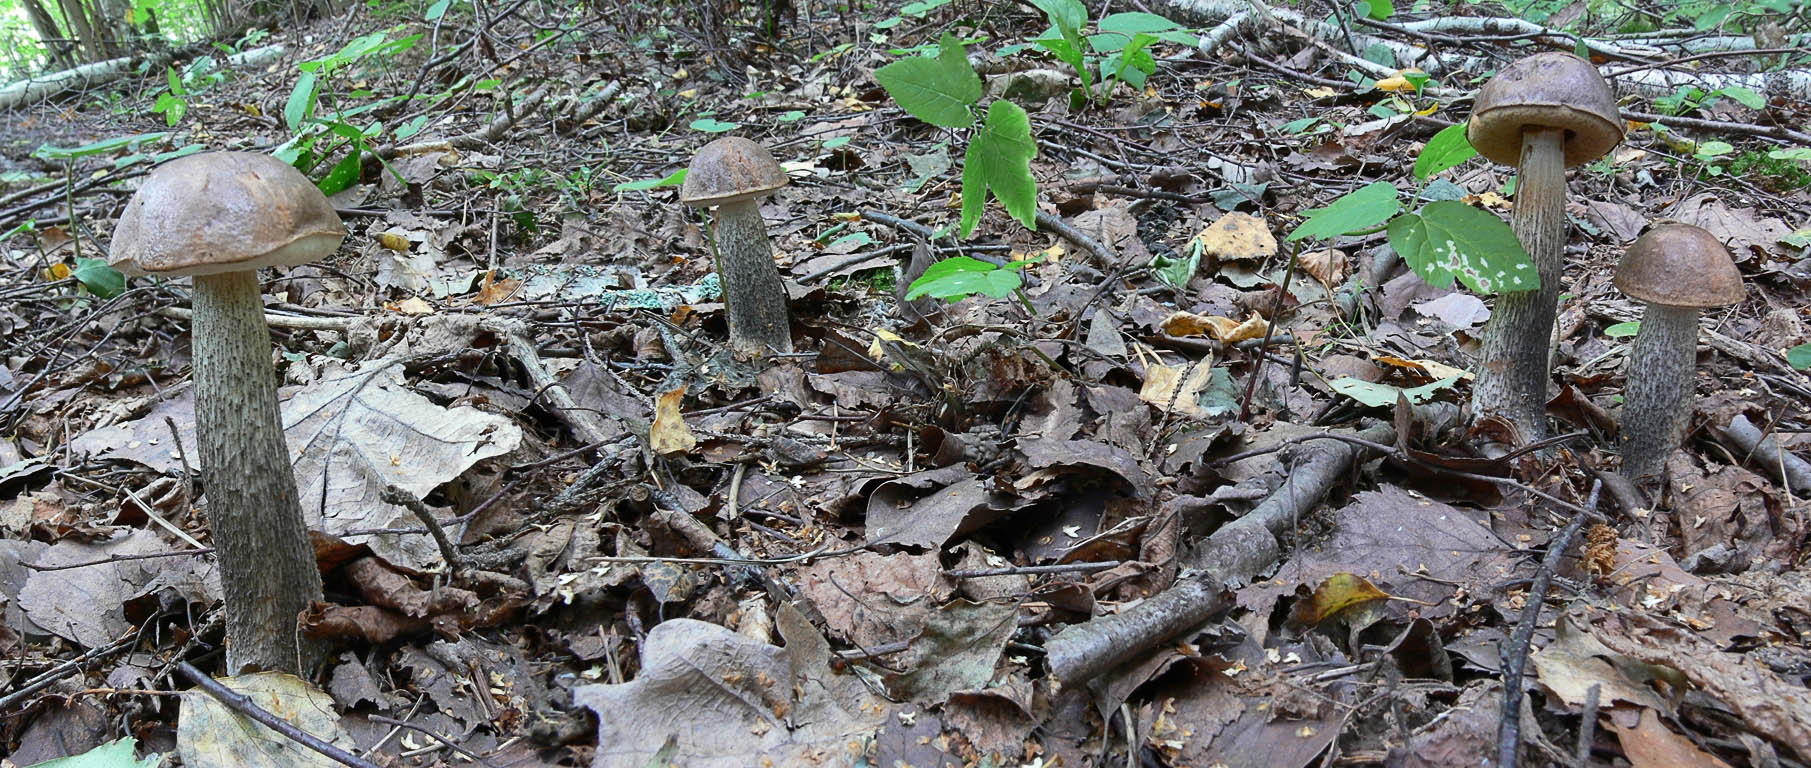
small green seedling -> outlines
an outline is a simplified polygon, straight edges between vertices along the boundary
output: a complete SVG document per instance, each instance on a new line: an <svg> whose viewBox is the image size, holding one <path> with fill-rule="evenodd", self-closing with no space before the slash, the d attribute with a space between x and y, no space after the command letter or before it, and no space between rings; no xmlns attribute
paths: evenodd
<svg viewBox="0 0 1811 768"><path fill-rule="evenodd" d="M1787 350L1786 357L1789 364L1797 370L1804 370L1811 369L1811 343L1805 343Z"/></svg>
<svg viewBox="0 0 1811 768"><path fill-rule="evenodd" d="M926 269L925 273L909 285L905 300L910 301L926 295L942 300L956 302L980 293L997 299L1016 293L1029 311L1030 305L1021 292L1022 280L1019 270L1039 260L1037 257L998 265L966 256L957 256L936 262Z"/></svg>

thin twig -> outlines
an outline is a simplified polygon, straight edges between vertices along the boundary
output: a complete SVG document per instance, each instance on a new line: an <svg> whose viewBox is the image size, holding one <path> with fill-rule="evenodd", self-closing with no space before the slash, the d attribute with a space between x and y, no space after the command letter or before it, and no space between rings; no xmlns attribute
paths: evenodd
<svg viewBox="0 0 1811 768"><path fill-rule="evenodd" d="M354 768L379 768L376 764L358 757L330 743L302 730L293 724L260 707L248 697L225 686L194 667L188 661L179 661L176 668L208 694L229 708L302 745L342 764Z"/></svg>

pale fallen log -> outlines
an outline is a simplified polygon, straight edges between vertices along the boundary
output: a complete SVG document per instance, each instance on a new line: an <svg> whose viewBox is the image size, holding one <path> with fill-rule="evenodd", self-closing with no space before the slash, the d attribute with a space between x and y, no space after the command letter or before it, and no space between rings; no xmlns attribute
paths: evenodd
<svg viewBox="0 0 1811 768"><path fill-rule="evenodd" d="M1054 636L1045 646L1047 663L1054 676L1065 684L1084 683L1147 651L1168 642L1224 612L1232 604L1228 587L1246 584L1278 563L1282 550L1277 538L1321 501L1330 490L1349 476L1353 463L1369 454L1364 447L1330 439L1306 442L1300 452L1303 459L1280 486L1250 512L1212 533L1192 559L1201 569L1122 614L1099 617L1071 627ZM1392 426L1381 424L1359 431L1357 436L1374 443L1391 444L1396 439Z"/></svg>
<svg viewBox="0 0 1811 768"><path fill-rule="evenodd" d="M151 70L157 70L169 64L175 57L171 52L161 52L147 57L123 57L87 64L74 68L18 81L0 88L0 110L10 109L20 105L35 102L67 92L95 87L135 73L141 61L148 62ZM282 44L274 44L242 52L227 58L228 66L234 68L246 68L259 67L281 56L287 48Z"/></svg>
<svg viewBox="0 0 1811 768"><path fill-rule="evenodd" d="M1180 22L1213 27L1202 39L1201 50L1206 55L1232 40L1238 32L1266 25L1285 24L1301 30L1330 56L1379 80L1396 73L1397 68L1417 67L1437 77L1464 73L1483 74L1501 63L1481 56L1440 56L1411 40L1388 38L1355 26L1350 31L1351 43L1361 50L1379 46L1392 52L1398 67L1386 67L1351 54L1346 48L1347 31L1338 24L1309 17L1292 9L1262 6L1249 0L1158 0L1159 12ZM1622 72L1610 78L1617 89L1652 95L1669 95L1686 84L1708 91L1740 86L1760 93L1786 95L1799 100L1811 99L1811 71L1803 68L1761 73L1743 73L1665 70L1656 68ZM1616 59L1664 59L1677 55L1723 50L1739 51L1757 49L1752 37L1724 35L1694 40L1673 40L1659 33L1644 37L1618 40L1584 38L1583 43L1592 52ZM1397 24L1378 24L1377 28L1399 34L1473 35L1510 37L1536 35L1571 42L1571 34L1521 19L1489 17L1439 17ZM1462 95L1464 90L1434 88L1426 93L1438 99ZM1811 34L1788 37L1788 45L1811 45Z"/></svg>

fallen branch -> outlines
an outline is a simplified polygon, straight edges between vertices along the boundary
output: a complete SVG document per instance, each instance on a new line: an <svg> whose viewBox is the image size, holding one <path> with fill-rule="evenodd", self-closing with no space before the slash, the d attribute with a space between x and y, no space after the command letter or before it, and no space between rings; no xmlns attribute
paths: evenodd
<svg viewBox="0 0 1811 768"><path fill-rule="evenodd" d="M1766 469L1772 478L1784 481L1791 492L1800 495L1811 495L1811 463L1791 452L1785 451L1774 436L1765 434L1743 415L1736 415L1727 426L1719 428L1717 432L1738 448L1740 458L1758 464Z"/></svg>
<svg viewBox="0 0 1811 768"><path fill-rule="evenodd" d="M137 63L142 60L154 71L167 65L177 57L173 51L146 57L124 57L92 63L35 78L14 82L0 89L0 110L4 110L71 91L87 89L110 82L138 71ZM258 67L284 54L287 50L284 44L274 44L236 54L227 58L228 66L240 68Z"/></svg>
<svg viewBox="0 0 1811 768"><path fill-rule="evenodd" d="M1154 647L1168 642L1231 607L1229 587L1248 583L1278 562L1282 551L1277 539L1347 476L1355 462L1370 453L1362 447L1336 441L1319 441L1302 449L1302 461L1278 489L1247 514L1213 532L1193 558L1200 570L1124 613L1102 617L1068 628L1051 639L1046 646L1047 662L1053 674L1065 684L1081 683L1096 677ZM1360 431L1358 436L1373 443L1391 444L1396 438L1392 427L1380 424Z"/></svg>

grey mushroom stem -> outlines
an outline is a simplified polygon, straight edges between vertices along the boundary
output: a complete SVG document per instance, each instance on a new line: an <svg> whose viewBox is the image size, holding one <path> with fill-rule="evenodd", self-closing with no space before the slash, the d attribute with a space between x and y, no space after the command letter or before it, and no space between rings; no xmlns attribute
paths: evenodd
<svg viewBox="0 0 1811 768"><path fill-rule="evenodd" d="M270 341L255 271L235 271L194 277L193 364L196 395L196 433L211 530L226 591L228 670L233 675L246 668L293 671L307 670L319 650L297 633L296 619L321 592L321 581L300 505L293 467L281 425Z"/></svg>
<svg viewBox="0 0 1811 768"><path fill-rule="evenodd" d="M1504 293L1497 297L1482 343L1478 375L1472 398L1474 418L1498 415L1515 428L1522 444L1544 438L1551 338L1563 275L1563 252L1568 227L1565 212L1564 129L1530 128L1524 131L1511 227L1535 265L1540 282L1538 290Z"/></svg>
<svg viewBox="0 0 1811 768"><path fill-rule="evenodd" d="M754 200L742 200L719 204L715 216L715 235L732 351L740 357L754 358L773 350L783 353L792 353L787 293L774 261L765 223Z"/></svg>
<svg viewBox="0 0 1811 768"><path fill-rule="evenodd" d="M1673 307L1649 303L1631 349L1621 423L1623 439L1623 475L1638 482L1661 475L1666 460L1680 444L1691 417L1699 310L1695 308Z"/></svg>

